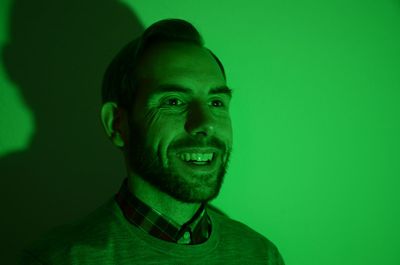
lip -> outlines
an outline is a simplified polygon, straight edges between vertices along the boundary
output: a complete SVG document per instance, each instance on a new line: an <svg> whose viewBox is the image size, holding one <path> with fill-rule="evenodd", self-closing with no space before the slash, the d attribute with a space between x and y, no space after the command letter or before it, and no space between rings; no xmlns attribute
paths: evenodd
<svg viewBox="0 0 400 265"><path fill-rule="evenodd" d="M177 160L179 160L181 164L185 167L189 168L194 171L201 172L211 172L216 170L217 166L218 154L215 152L213 152L213 158L209 164L202 165L198 165L188 162L184 161L178 156L177 155Z"/></svg>
<svg viewBox="0 0 400 265"><path fill-rule="evenodd" d="M217 154L218 150L219 149L213 148L189 148L185 149L182 149L175 153L179 156L183 153L214 153L214 155Z"/></svg>

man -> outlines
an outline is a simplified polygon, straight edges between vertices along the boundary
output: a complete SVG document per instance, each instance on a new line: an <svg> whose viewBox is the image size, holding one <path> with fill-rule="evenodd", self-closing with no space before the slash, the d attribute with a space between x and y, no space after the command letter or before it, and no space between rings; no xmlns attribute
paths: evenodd
<svg viewBox="0 0 400 265"><path fill-rule="evenodd" d="M232 92L227 86L225 72L219 59L209 50L203 46L203 42L197 30L189 23L182 20L170 19L160 21L152 25L137 39L127 45L116 57L107 70L103 81L101 119L106 133L114 145L121 149L125 157L128 175L116 196L85 219L57 230L25 251L25 264L260 264L279 265L284 264L279 252L272 242L242 223L233 220L207 203L218 195L226 172L232 147L232 129L229 111Z"/></svg>

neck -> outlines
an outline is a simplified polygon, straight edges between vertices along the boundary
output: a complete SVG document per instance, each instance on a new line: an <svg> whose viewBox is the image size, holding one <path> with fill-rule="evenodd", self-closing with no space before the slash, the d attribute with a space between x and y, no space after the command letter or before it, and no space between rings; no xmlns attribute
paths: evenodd
<svg viewBox="0 0 400 265"><path fill-rule="evenodd" d="M180 225L182 225L191 219L201 205L201 203L187 203L179 201L167 194L157 189L148 183L138 176L134 174L130 174L128 178L128 187L131 193L137 197L152 208L165 215Z"/></svg>

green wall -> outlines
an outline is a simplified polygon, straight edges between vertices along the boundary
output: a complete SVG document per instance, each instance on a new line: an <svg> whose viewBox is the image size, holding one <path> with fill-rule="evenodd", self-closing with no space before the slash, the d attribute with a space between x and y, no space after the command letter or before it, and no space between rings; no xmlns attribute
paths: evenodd
<svg viewBox="0 0 400 265"><path fill-rule="evenodd" d="M314 1L227 1L125 0L124 2L144 27L161 18L176 17L190 20L202 33L208 47L217 54L225 65L229 85L235 90L231 108L234 130L234 146L230 168L220 195L213 203L232 217L245 223L270 239L278 246L288 265L345 265L400 264L398 239L400 234L400 2L394 0ZM0 162L15 152L27 152L35 136L39 133L35 122L36 110L28 104L23 90L9 76L4 64L0 64ZM118 179L107 179L107 174L103 173L100 192L93 191L94 199L81 209L58 215L43 228L82 214L90 209L118 187L124 171L120 170ZM74 198L66 187L89 187L93 183L80 178L64 183L67 173L49 185L53 190L56 185L65 198L59 199L67 205ZM9 24L11 13L11 0L1 2L0 40L3 45L10 40ZM94 149L108 154L98 158L107 161L118 154L106 140L101 140L101 127L96 124L99 137L87 146L82 143L82 149ZM114 160L109 171L123 166L120 160ZM99 91L84 95L99 100ZM79 148L73 157L84 158ZM100 107L91 101L93 113ZM96 177L89 169L90 181ZM122 44L116 40L115 47Z"/></svg>

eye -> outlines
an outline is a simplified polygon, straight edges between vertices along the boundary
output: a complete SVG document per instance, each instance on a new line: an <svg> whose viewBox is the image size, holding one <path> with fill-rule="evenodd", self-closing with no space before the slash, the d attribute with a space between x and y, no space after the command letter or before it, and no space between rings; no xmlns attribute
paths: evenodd
<svg viewBox="0 0 400 265"><path fill-rule="evenodd" d="M216 107L223 107L224 105L224 103L220 100L213 100L212 103L213 106Z"/></svg>
<svg viewBox="0 0 400 265"><path fill-rule="evenodd" d="M183 105L183 102L177 98L168 98L170 99L166 99L163 103L164 105L173 106L179 106Z"/></svg>

